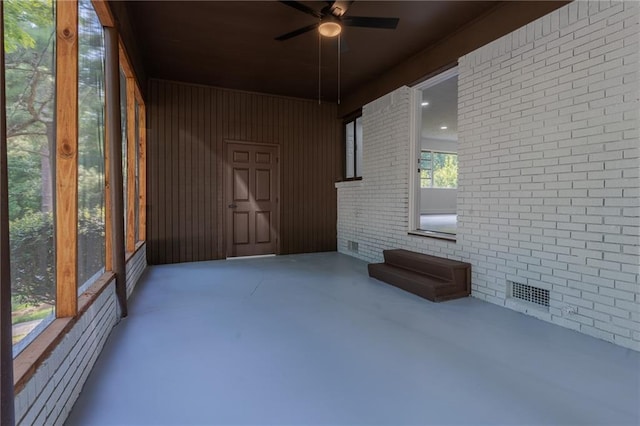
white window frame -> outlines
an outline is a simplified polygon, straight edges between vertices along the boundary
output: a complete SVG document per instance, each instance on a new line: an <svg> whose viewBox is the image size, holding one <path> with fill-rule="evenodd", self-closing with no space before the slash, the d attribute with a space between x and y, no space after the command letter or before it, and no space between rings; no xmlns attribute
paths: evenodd
<svg viewBox="0 0 640 426"><path fill-rule="evenodd" d="M410 97L410 101L413 106L410 113L410 127L414 130L410 132L410 146L409 189L409 207L408 232L412 234L426 234L419 229L420 217L420 175L419 170L420 163L421 141L422 91L427 88L434 86L457 75L458 75L458 65L422 82L412 87Z"/></svg>

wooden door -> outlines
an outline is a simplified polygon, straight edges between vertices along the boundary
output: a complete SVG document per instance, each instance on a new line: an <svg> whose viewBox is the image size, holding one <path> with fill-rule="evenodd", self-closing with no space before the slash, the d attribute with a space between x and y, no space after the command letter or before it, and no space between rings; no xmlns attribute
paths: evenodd
<svg viewBox="0 0 640 426"><path fill-rule="evenodd" d="M278 146L262 144L236 143L227 143L226 150L225 203L226 213L225 218L227 257L273 254L278 253L279 225L279 217Z"/></svg>

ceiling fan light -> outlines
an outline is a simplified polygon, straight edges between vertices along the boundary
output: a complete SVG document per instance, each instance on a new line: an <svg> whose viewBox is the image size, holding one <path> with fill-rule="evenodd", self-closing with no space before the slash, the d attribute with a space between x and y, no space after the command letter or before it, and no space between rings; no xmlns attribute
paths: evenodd
<svg viewBox="0 0 640 426"><path fill-rule="evenodd" d="M321 35L327 37L334 37L340 34L342 29L339 23L335 22L324 22L319 25L318 30Z"/></svg>

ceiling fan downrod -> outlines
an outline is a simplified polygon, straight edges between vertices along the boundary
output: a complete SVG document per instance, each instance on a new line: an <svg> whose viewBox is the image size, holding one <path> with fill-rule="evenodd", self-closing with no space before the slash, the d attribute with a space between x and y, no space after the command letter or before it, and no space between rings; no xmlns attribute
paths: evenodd
<svg viewBox="0 0 640 426"><path fill-rule="evenodd" d="M340 78L341 64L340 60L341 46L341 34L338 34L337 47L337 102L338 106L340 103Z"/></svg>
<svg viewBox="0 0 640 426"><path fill-rule="evenodd" d="M318 42L319 40L318 47L318 103L320 106L321 102L321 52L322 36L319 32L318 37Z"/></svg>

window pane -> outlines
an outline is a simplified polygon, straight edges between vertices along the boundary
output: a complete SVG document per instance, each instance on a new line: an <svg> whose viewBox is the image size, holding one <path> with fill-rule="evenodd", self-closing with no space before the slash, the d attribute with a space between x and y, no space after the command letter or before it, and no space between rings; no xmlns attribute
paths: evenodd
<svg viewBox="0 0 640 426"><path fill-rule="evenodd" d="M55 278L53 190L55 141L54 110L55 106L54 55L55 29L52 2L45 0L31 0L26 8L21 1L4 2L4 21L6 89L9 197L10 244L12 291L12 312L14 356L53 319L55 300Z"/></svg>
<svg viewBox="0 0 640 426"><path fill-rule="evenodd" d="M353 121L346 124L345 126L346 160L345 159L346 164L345 177L348 178L354 178L354 136L355 138L354 129L354 123Z"/></svg>
<svg viewBox="0 0 640 426"><path fill-rule="evenodd" d="M431 151L421 151L420 164L420 188L431 188Z"/></svg>
<svg viewBox="0 0 640 426"><path fill-rule="evenodd" d="M433 153L433 183L435 188L457 188L458 165L457 154L439 153Z"/></svg>
<svg viewBox="0 0 640 426"><path fill-rule="evenodd" d="M362 118L358 117L355 122L355 135L356 155L355 176L360 177L362 176L363 148L362 150L363 140L363 135Z"/></svg>
<svg viewBox="0 0 640 426"><path fill-rule="evenodd" d="M136 99L135 106L135 135L136 139L135 148L135 156L136 154L135 163L135 198L136 202L134 207L135 213L135 242L139 241L139 195L140 191L139 184L139 130L140 116L139 118L140 108Z"/></svg>
<svg viewBox="0 0 640 426"><path fill-rule="evenodd" d="M422 188L429 188L431 187L431 183L430 172L429 170L421 169L420 176L421 189Z"/></svg>
<svg viewBox="0 0 640 426"><path fill-rule="evenodd" d="M104 272L105 252L105 210L104 151L104 61L105 52L102 27L90 0L79 0L79 92L79 123L78 170L79 176L78 193L78 283L82 291Z"/></svg>
<svg viewBox="0 0 640 426"><path fill-rule="evenodd" d="M127 172L128 174L127 165L127 105L126 78L121 68L120 73L120 106L121 116L122 138L122 164L123 186L124 227L126 236L127 222Z"/></svg>

